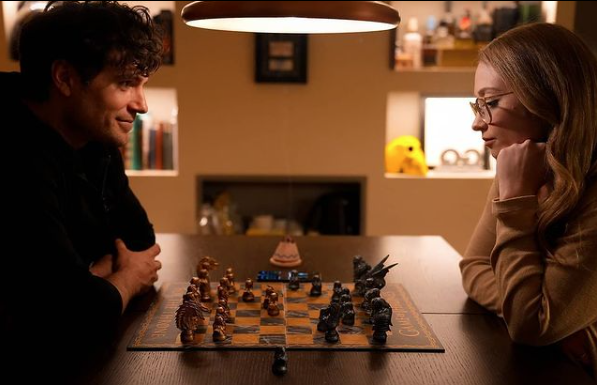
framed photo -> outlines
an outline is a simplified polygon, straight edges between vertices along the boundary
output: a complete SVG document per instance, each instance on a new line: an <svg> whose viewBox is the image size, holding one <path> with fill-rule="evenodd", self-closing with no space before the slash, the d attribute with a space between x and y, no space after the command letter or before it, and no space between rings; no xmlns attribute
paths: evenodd
<svg viewBox="0 0 597 385"><path fill-rule="evenodd" d="M307 64L308 36L304 34L269 34L257 33L255 37L255 82L262 82L285 83L307 83Z"/></svg>

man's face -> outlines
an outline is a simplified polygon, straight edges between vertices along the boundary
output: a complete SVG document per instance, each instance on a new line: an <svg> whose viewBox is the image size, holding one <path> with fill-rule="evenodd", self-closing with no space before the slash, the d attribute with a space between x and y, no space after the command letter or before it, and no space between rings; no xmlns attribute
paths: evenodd
<svg viewBox="0 0 597 385"><path fill-rule="evenodd" d="M110 66L103 70L87 84L82 84L74 90L71 107L71 114L67 117L69 124L81 133L84 139L121 146L125 145L128 140L128 133L133 129L133 122L138 113L147 113L147 108L143 88L148 79L139 75L133 75L133 71L126 72Z"/></svg>

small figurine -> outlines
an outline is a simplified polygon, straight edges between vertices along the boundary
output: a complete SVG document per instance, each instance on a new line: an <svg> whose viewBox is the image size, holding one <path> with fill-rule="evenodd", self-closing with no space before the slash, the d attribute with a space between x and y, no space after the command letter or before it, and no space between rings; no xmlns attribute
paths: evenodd
<svg viewBox="0 0 597 385"><path fill-rule="evenodd" d="M384 298L378 297L371 300L373 331L373 335L372 337L375 342L385 343L387 339L387 332L390 331L390 326L393 326L391 321L392 315L392 309L388 302Z"/></svg>
<svg viewBox="0 0 597 385"><path fill-rule="evenodd" d="M296 270L291 270L290 275L288 286L288 289L291 290L295 291L299 289L300 285L298 275L298 271Z"/></svg>
<svg viewBox="0 0 597 385"><path fill-rule="evenodd" d="M321 277L319 274L315 274L314 276L313 274L312 286L310 292L310 296L320 296L322 293L322 286Z"/></svg>
<svg viewBox="0 0 597 385"><path fill-rule="evenodd" d="M228 280L228 293L231 294L235 293L237 291L236 290L234 282L234 276L233 271L231 267L227 268L226 271L225 276Z"/></svg>
<svg viewBox="0 0 597 385"><path fill-rule="evenodd" d="M228 289L228 280L225 276L220 279L220 284L217 289L218 300L222 299L223 297L228 303L228 296L229 298Z"/></svg>
<svg viewBox="0 0 597 385"><path fill-rule="evenodd" d="M270 263L276 266L285 267L292 267L299 266L302 262L297 246L293 238L289 236L285 236L284 240L280 241L273 255L270 259Z"/></svg>
<svg viewBox="0 0 597 385"><path fill-rule="evenodd" d="M204 269L200 269L198 273L199 274L197 282L199 286L200 298L201 302L211 302L211 291L210 284L208 278L208 272Z"/></svg>
<svg viewBox="0 0 597 385"><path fill-rule="evenodd" d="M274 362L272 366L272 370L274 374L279 375L284 375L287 371L287 367L288 357L286 351L284 347L277 347L275 351L274 358Z"/></svg>
<svg viewBox="0 0 597 385"><path fill-rule="evenodd" d="M243 301L246 302L252 302L255 300L255 296L252 291L253 286L253 282L251 278L247 278L245 282L245 290L242 296Z"/></svg>
<svg viewBox="0 0 597 385"><path fill-rule="evenodd" d="M267 310L269 306L270 298L271 294L274 293L275 290L270 286L268 284L265 290L263 303L262 307Z"/></svg>
<svg viewBox="0 0 597 385"><path fill-rule="evenodd" d="M374 282L374 287L381 289L386 286L385 277L391 268L397 265L397 263L384 267L384 263L389 258L389 254L371 269L367 269L367 265L363 262L361 257L357 256L353 259L355 283L355 294L361 296L365 294L367 290L366 285L366 280L371 278Z"/></svg>
<svg viewBox="0 0 597 385"><path fill-rule="evenodd" d="M352 302L345 302L341 304L342 308L341 310L342 314L342 324L349 326L353 326L355 321L355 313L354 309L353 304Z"/></svg>
<svg viewBox="0 0 597 385"><path fill-rule="evenodd" d="M226 338L226 330L225 311L222 307L218 306L216 310L216 314L214 319L213 328L213 341L218 342L224 341Z"/></svg>
<svg viewBox="0 0 597 385"><path fill-rule="evenodd" d="M373 288L369 290L368 290L364 297L364 299L361 305L361 308L366 311L370 311L371 309L371 303L374 298L376 298L380 297L380 290L377 288Z"/></svg>
<svg viewBox="0 0 597 385"><path fill-rule="evenodd" d="M325 340L328 342L335 343L339 341L339 335L336 329L340 321L341 311L341 306L337 303L331 303L328 307L327 314L324 318L325 332Z"/></svg>
<svg viewBox="0 0 597 385"><path fill-rule="evenodd" d="M177 309L175 315L176 324L177 328L181 330L181 342L189 342L193 341L195 331L199 325L200 319L203 320L204 318L202 311L208 312L209 310L201 305L198 305L192 293L188 293L183 296L183 302Z"/></svg>
<svg viewBox="0 0 597 385"><path fill-rule="evenodd" d="M340 281L335 281L333 284L333 293L331 298L331 302L339 302L342 289L342 285Z"/></svg>
<svg viewBox="0 0 597 385"><path fill-rule="evenodd" d="M280 313L280 311L277 304L278 300L278 293L274 292L270 294L267 311L269 316L278 316Z"/></svg>

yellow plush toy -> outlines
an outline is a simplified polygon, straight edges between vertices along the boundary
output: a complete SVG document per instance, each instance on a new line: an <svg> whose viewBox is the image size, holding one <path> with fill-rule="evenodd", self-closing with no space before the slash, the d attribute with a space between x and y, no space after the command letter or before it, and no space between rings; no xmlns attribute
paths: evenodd
<svg viewBox="0 0 597 385"><path fill-rule="evenodd" d="M386 145L385 153L386 167L386 172L391 173L401 173L413 175L426 175L428 171L428 167L425 160L425 156L421 148L421 144L418 138L407 135L395 139Z"/></svg>

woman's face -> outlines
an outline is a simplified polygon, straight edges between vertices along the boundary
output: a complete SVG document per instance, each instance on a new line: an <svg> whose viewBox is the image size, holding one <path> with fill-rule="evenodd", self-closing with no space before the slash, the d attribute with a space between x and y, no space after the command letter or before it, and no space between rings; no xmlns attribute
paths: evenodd
<svg viewBox="0 0 597 385"><path fill-rule="evenodd" d="M538 142L546 141L547 135L546 129L540 120L526 109L511 90L492 67L482 61L478 66L476 72L474 89L481 108L488 108L490 114L485 113L485 116L491 116L491 121L487 124L478 113L472 125L473 130L481 132L485 144L490 150L492 155L495 159L502 149L516 143L521 143L528 139ZM484 99L486 107L482 106Z"/></svg>

